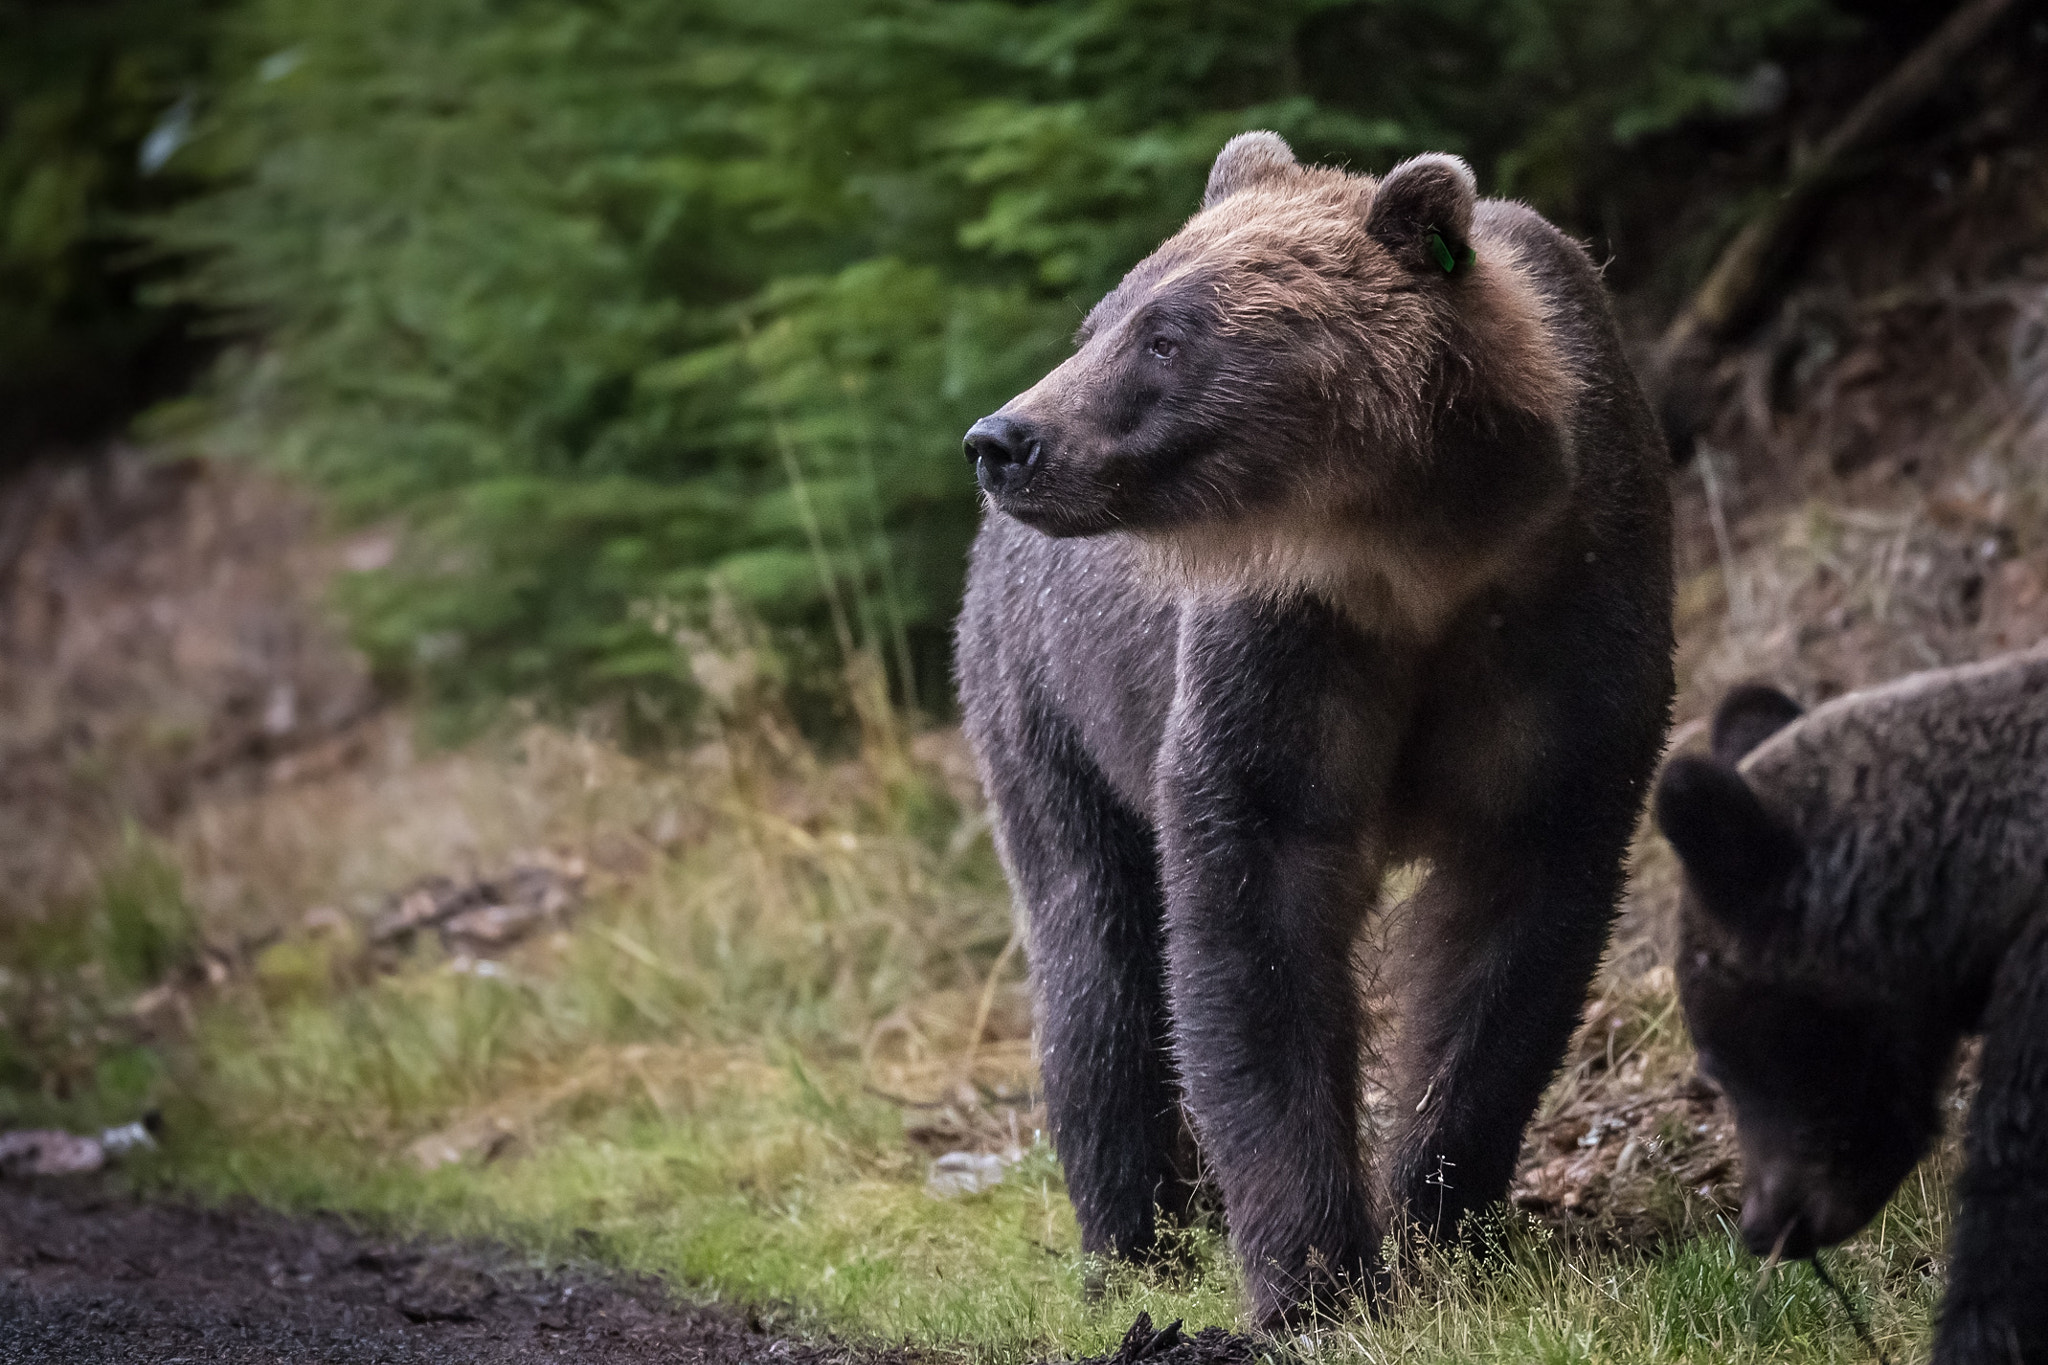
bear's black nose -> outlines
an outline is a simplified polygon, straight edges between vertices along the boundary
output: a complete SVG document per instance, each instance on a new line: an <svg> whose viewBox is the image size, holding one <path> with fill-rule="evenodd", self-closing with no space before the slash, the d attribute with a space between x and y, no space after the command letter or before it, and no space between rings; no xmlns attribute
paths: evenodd
<svg viewBox="0 0 2048 1365"><path fill-rule="evenodd" d="M1026 425L1002 414L996 414L977 421L963 439L966 457L975 466L979 485L992 496L999 497L1020 492L1034 477L1042 463L1043 443Z"/></svg>
<svg viewBox="0 0 2048 1365"><path fill-rule="evenodd" d="M1774 1252L1783 1260L1793 1261L1806 1259L1814 1253L1817 1242L1805 1217L1797 1213L1787 1214L1771 1208L1757 1206L1754 1201L1745 1200L1740 1226L1744 1242L1755 1256L1766 1257Z"/></svg>

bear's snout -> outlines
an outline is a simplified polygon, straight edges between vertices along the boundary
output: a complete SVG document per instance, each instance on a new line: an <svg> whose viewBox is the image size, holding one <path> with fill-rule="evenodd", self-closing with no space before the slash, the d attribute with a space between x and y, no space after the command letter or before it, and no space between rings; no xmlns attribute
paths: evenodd
<svg viewBox="0 0 2048 1365"><path fill-rule="evenodd" d="M1835 1245L1857 1232L1870 1218L1854 1199L1833 1188L1823 1172L1801 1169L1785 1171L1766 1170L1759 1179L1752 1179L1743 1204L1739 1228L1745 1245L1757 1256L1768 1256L1775 1248L1783 1260L1807 1259L1819 1248Z"/></svg>
<svg viewBox="0 0 2048 1365"><path fill-rule="evenodd" d="M1752 1196L1744 1200L1740 1228L1744 1244L1755 1256L1766 1257L1776 1251L1782 1260L1799 1260L1811 1255L1815 1248L1814 1240L1799 1210L1780 1206Z"/></svg>
<svg viewBox="0 0 2048 1365"><path fill-rule="evenodd" d="M1021 492L1033 479L1043 463L1044 444L1042 438L1028 425L1004 414L998 413L978 420L969 430L964 439L965 455L975 468L978 482L983 490L998 501Z"/></svg>

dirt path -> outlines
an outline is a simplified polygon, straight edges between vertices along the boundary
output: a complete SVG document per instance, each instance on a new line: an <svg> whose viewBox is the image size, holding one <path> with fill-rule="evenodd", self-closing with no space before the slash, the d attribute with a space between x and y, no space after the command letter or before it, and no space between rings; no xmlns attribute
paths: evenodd
<svg viewBox="0 0 2048 1365"><path fill-rule="evenodd" d="M293 1219L252 1210L212 1211L138 1201L88 1184L0 1182L0 1361L232 1364L251 1362L332 1365L363 1363L674 1362L686 1365L911 1365L915 1358L902 1351L860 1352L768 1336L723 1313L677 1305L652 1282L629 1283L571 1269L541 1271L504 1253L472 1248L398 1243L362 1236L332 1218Z"/></svg>

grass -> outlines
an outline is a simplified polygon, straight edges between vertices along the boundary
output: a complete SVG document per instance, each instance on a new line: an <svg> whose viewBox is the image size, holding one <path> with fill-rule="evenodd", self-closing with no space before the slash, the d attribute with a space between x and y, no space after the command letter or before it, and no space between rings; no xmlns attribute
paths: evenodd
<svg viewBox="0 0 2048 1365"><path fill-rule="evenodd" d="M1237 1275L1217 1234L1191 1231L1181 1271L1113 1271L1108 1296L1091 1300L1073 1218L1034 1097L1028 1010L1000 872L957 753L872 724L860 753L828 763L767 708L732 716L717 744L665 770L633 763L589 739L536 729L458 754L413 756L266 793L262 810L217 808L160 844L134 838L105 866L98 894L14 935L0 997L10 1023L0 1118L121 1122L152 1101L166 1110L166 1149L135 1177L196 1196L343 1212L398 1233L496 1238L543 1258L577 1258L660 1275L692 1297L741 1305L788 1330L903 1342L996 1363L1106 1352L1141 1309L1160 1321L1241 1326ZM1296 1354L1327 1361L1851 1361L1865 1356L1847 1318L1805 1267L1781 1267L1763 1283L1709 1199L1674 1184L1685 1134L1660 1130L1650 1148L1674 1155L1608 1192L1662 1220L1619 1240L1582 1221L1559 1231L1517 1213L1497 1225L1487 1254L1412 1253L1397 1296L1377 1321L1336 1321L1295 1343ZM368 949L377 899L356 889L435 867L487 866L532 843L570 845L592 853L592 899L572 924L484 962L424 945L397 959ZM1687 1065L1665 971L1612 980L1544 1115L1557 1123L1669 1084ZM1945 1229L1944 1167L1935 1167L1833 1263L1894 1357L1925 1348ZM940 1197L927 1184L933 1153L957 1147L1004 1156L1004 1179L981 1193ZM353 851L314 857L324 832Z"/></svg>
<svg viewBox="0 0 2048 1365"><path fill-rule="evenodd" d="M1228 1322L1234 1290L1212 1246L1201 1248L1203 1271L1185 1285L1134 1284L1131 1302L1091 1306L1081 1294L1082 1264L1056 1163L1043 1143L1028 1149L1000 1185L984 1193L942 1201L925 1192L923 1162L905 1148L894 1107L840 1089L841 1077L811 1074L793 1059L782 1069L731 1066L691 1112L662 1114L644 1097L593 1103L527 1155L484 1163L455 1163L430 1172L371 1159L347 1144L260 1143L172 1157L178 1180L213 1194L243 1193L286 1207L347 1209L400 1229L502 1238L546 1256L582 1257L662 1275L701 1298L752 1306L784 1327L944 1345L969 1344L990 1359L1015 1359L1068 1343L1099 1350L1114 1342L1136 1305L1170 1315Z"/></svg>
<svg viewBox="0 0 2048 1365"><path fill-rule="evenodd" d="M1127 1274L1104 1303L1086 1301L1071 1219L1051 1153L1036 1145L994 1191L942 1202L923 1192L920 1164L904 1162L887 1111L830 1096L831 1084L790 1079L779 1086L740 1082L690 1119L665 1118L636 1102L606 1105L529 1157L420 1173L386 1163L366 1164L359 1150L275 1143L179 1158L179 1179L214 1194L243 1193L290 1208L344 1208L401 1229L504 1238L546 1257L581 1257L662 1275L707 1299L762 1306L776 1326L958 1349L977 1360L1008 1361L1105 1352L1141 1308L1160 1321L1238 1325L1235 1277L1214 1238L1195 1237L1193 1271L1178 1282ZM1805 1266L1782 1267L1760 1285L1758 1264L1725 1235L1697 1238L1652 1254L1576 1252L1544 1230L1520 1221L1507 1228L1493 1257L1426 1257L1380 1322L1337 1321L1301 1344L1316 1360L1847 1361L1865 1358L1850 1323ZM1923 1253L1942 1218L1912 1189L1883 1228L1832 1259L1894 1357L1922 1347L1939 1285Z"/></svg>

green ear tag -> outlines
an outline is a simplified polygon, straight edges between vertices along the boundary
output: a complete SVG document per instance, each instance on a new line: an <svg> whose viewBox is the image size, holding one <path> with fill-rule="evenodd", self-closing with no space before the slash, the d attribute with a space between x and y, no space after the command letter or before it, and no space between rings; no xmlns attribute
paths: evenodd
<svg viewBox="0 0 2048 1365"><path fill-rule="evenodd" d="M1425 238L1425 244L1438 264L1447 274L1455 272L1458 262L1449 249L1438 230L1430 229Z"/></svg>

